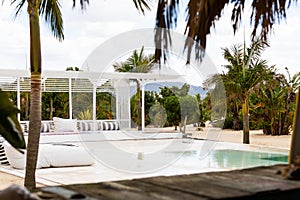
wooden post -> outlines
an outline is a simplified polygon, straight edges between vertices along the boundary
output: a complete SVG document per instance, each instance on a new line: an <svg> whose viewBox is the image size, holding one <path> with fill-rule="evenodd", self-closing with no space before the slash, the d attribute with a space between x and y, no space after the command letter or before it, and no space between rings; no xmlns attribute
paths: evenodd
<svg viewBox="0 0 300 200"><path fill-rule="evenodd" d="M298 155L299 157L300 155L300 99L299 95L300 91L300 86L298 89L298 92L296 100L296 108L295 112L293 128L293 132L291 144L290 151L289 160L289 164L293 164Z"/></svg>

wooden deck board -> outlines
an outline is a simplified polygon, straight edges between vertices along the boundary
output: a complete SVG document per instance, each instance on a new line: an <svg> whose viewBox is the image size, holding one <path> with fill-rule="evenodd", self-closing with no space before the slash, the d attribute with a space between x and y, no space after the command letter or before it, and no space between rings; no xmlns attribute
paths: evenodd
<svg viewBox="0 0 300 200"><path fill-rule="evenodd" d="M165 177L166 176L130 180L100 183L94 184L87 184L60 186L63 188L80 193L95 199L141 199L145 200L152 199L154 200L161 199L167 200L172 199L197 199L202 200L223 199L261 199L265 200L278 199L299 199L300 193L300 181L295 181L284 179L281 175L275 174L278 170L283 169L286 165L276 165L278 166L263 167L225 172L216 172L196 174L175 176Z"/></svg>
<svg viewBox="0 0 300 200"><path fill-rule="evenodd" d="M161 177L158 177L146 179L139 180L141 181L150 183L153 185L158 185L161 187L166 187L171 189L175 191L180 191L184 193L189 193L211 199L212 198L219 198L220 196L229 198L230 197L237 196L241 196L251 194L248 192L242 191L225 187L221 185L217 184L211 179L204 176L203 177L202 175L200 180L198 176L189 175L187 176Z"/></svg>

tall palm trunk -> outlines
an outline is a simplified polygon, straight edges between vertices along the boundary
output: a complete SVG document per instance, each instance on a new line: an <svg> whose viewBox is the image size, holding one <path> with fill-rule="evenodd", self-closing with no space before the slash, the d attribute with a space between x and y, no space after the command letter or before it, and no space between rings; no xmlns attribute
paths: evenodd
<svg viewBox="0 0 300 200"><path fill-rule="evenodd" d="M233 111L232 109L233 115L233 129L236 130L240 130L239 120L238 107L237 103L235 102L234 101Z"/></svg>
<svg viewBox="0 0 300 200"><path fill-rule="evenodd" d="M32 0L28 0L28 9L30 28L30 54L31 76L31 89L30 100L31 100L30 107L30 113L29 132L27 150L26 163L25 186L30 189L34 189L36 186L35 175L37 162L37 158L39 146L40 133L41 121L41 55L40 34L39 17L39 13L38 9L39 7L40 1Z"/></svg>
<svg viewBox="0 0 300 200"><path fill-rule="evenodd" d="M243 142L244 144L248 144L250 143L249 130L249 102L247 97L244 101L243 106L242 104L243 120Z"/></svg>

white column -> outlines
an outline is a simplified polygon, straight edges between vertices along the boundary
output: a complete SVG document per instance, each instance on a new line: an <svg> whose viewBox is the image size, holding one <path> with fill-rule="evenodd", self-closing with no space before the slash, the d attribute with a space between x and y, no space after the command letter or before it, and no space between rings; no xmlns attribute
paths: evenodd
<svg viewBox="0 0 300 200"><path fill-rule="evenodd" d="M120 110L119 105L120 107L120 101L119 97L120 99L120 94L119 94L120 92L118 86L119 86L116 80L114 80L113 83L113 85L115 89L115 97L116 103L115 101L116 111L116 118L120 123L121 125L121 121L122 119L121 120Z"/></svg>
<svg viewBox="0 0 300 200"><path fill-rule="evenodd" d="M127 100L128 112L128 128L131 128L131 112L130 97L130 82L128 79L126 82L127 90L127 94L126 92L127 96Z"/></svg>
<svg viewBox="0 0 300 200"><path fill-rule="evenodd" d="M145 127L145 85L143 81L141 81L142 91L142 131L144 131Z"/></svg>
<svg viewBox="0 0 300 200"><path fill-rule="evenodd" d="M72 101L72 78L69 78L69 118L72 119L72 108L73 110L72 106L73 108Z"/></svg>
<svg viewBox="0 0 300 200"><path fill-rule="evenodd" d="M96 92L97 86L94 81L93 86L93 131L97 130L96 129Z"/></svg>

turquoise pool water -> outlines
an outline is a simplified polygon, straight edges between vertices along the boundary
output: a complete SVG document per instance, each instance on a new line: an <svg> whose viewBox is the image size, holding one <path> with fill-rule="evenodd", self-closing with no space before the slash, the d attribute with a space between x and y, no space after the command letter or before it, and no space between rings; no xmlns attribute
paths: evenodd
<svg viewBox="0 0 300 200"><path fill-rule="evenodd" d="M221 168L226 169L238 169L254 167L259 166L268 166L278 164L288 164L288 155L281 153L260 152L252 151L237 150L229 149L221 149L219 150L214 150L205 156L201 156L202 152L194 150L195 151L187 151L182 154L179 160L181 163L185 163L185 165L197 168L200 167ZM176 154L181 152L164 152L170 154Z"/></svg>

